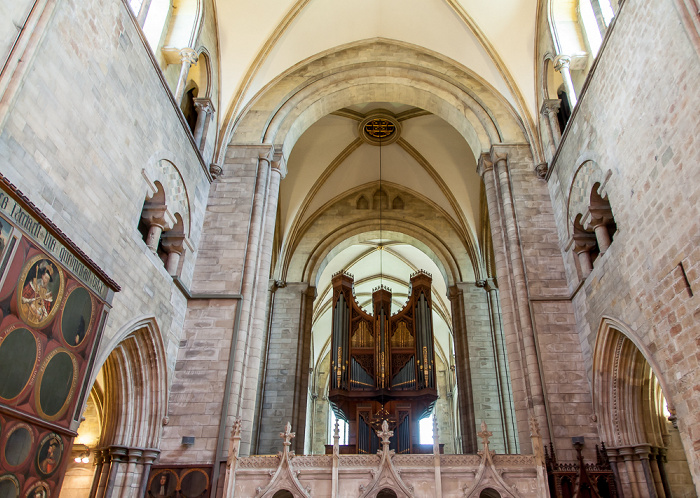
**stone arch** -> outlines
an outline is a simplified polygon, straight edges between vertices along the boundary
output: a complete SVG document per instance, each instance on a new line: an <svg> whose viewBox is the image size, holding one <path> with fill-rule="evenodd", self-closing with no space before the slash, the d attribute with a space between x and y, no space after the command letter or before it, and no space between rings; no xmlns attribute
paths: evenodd
<svg viewBox="0 0 700 498"><path fill-rule="evenodd" d="M667 496L683 493L678 489L674 489L682 479L666 477L664 458L667 451L677 453L684 449L676 428L668 423L675 419L675 411L663 373L648 350L628 327L618 321L604 316L597 335L593 357L593 404L598 423L601 439L607 446L611 461L616 462L620 478L618 484L626 495L638 495L647 491L652 495L654 491L664 489ZM679 475L687 474L686 481L690 483L690 476L686 456L675 460L673 472ZM664 401L668 406L669 418L664 414L663 405Z"/></svg>
<svg viewBox="0 0 700 498"><path fill-rule="evenodd" d="M601 439L610 446L624 446L660 442L662 434L653 435L659 422L652 419L658 412L659 407L651 406L656 402L653 397L645 397L642 389L653 389L646 379L653 375L657 380L661 392L668 392L662 377L655 373L660 371L647 351L622 323L609 318L603 318L596 340L593 359L593 390L594 408L601 431ZM668 399L669 409L674 409Z"/></svg>
<svg viewBox="0 0 700 498"><path fill-rule="evenodd" d="M318 119L340 108L371 101L399 102L424 109L437 115L455 127L470 145L476 158L493 143L506 142L527 142L525 127L512 106L486 82L455 62L416 46L387 39L370 39L334 48L301 62L269 84L258 93L227 128L218 156L223 157L227 143L270 143L282 146L283 153L288 156L301 134Z"/></svg>
<svg viewBox="0 0 700 498"><path fill-rule="evenodd" d="M158 448L160 444L162 422L167 412L167 395L168 387L167 378L166 355L160 331L154 317L145 317L126 324L102 350L95 364L95 372L90 382L94 383L98 371L102 368L104 377L104 412L107 418L103 422L100 439L102 446L115 445L144 448Z"/></svg>
<svg viewBox="0 0 700 498"><path fill-rule="evenodd" d="M314 282L330 259L341 250L364 237L379 236L377 226L379 211L366 212L355 209L359 191L342 194L322 207L301 226L290 238L284 249L275 272L285 281ZM481 260L477 255L473 244L459 229L451 218L438 207L418 195L403 189L400 194L405 204L403 211L383 210L382 215L383 232L399 240L413 244L431 257L440 269L448 285L473 278L484 273ZM376 184L368 184L359 189L368 199L376 192ZM398 186L384 182L383 187L391 199L399 190ZM345 223L338 227L336 212L345 212Z"/></svg>
<svg viewBox="0 0 700 498"><path fill-rule="evenodd" d="M598 195L605 198L608 196L607 191L607 184L612 174L611 170L604 171L596 162L590 159L586 159L579 166L574 173L569 192L567 204L567 218L569 222L567 226L569 239L571 237L575 219L580 215L584 217L588 210L590 205L591 193L595 185L599 184L596 190Z"/></svg>
<svg viewBox="0 0 700 498"><path fill-rule="evenodd" d="M201 28L202 21L204 17L204 4L203 0L171 0L174 14L170 20L169 29L164 44L166 48L173 48L177 50L188 47L194 47Z"/></svg>
<svg viewBox="0 0 700 498"><path fill-rule="evenodd" d="M167 154L161 153L157 158L153 158L142 172L146 185L146 199L151 198L158 190L156 183L160 183L163 187L165 197L163 202L166 208L166 218L170 229L176 222L175 214L180 214L183 224L183 229L186 237L190 237L191 227L191 205L186 184L179 169Z"/></svg>

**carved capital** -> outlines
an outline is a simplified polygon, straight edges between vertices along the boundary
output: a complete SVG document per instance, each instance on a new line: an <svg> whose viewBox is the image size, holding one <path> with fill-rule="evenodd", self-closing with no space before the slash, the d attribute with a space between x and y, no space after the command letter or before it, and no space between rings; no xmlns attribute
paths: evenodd
<svg viewBox="0 0 700 498"><path fill-rule="evenodd" d="M273 155L271 163L272 171L276 172L280 174L281 179L285 179L287 172L287 167L286 160L284 156L281 152L277 152Z"/></svg>
<svg viewBox="0 0 700 498"><path fill-rule="evenodd" d="M543 115L548 117L552 115L556 115L561 107L561 99L545 99L543 103L540 111Z"/></svg>
<svg viewBox="0 0 700 498"><path fill-rule="evenodd" d="M557 56L554 60L554 69L560 73L563 69L569 70L571 62L571 57L568 55L562 54Z"/></svg>
<svg viewBox="0 0 700 498"><path fill-rule="evenodd" d="M190 48L184 48L179 51L180 60L183 64L186 63L191 65L196 64L198 59L198 55L194 49Z"/></svg>
<svg viewBox="0 0 700 498"><path fill-rule="evenodd" d="M477 168L477 172L479 176L483 178L485 173L493 169L493 163L491 160L490 154L484 153L480 156Z"/></svg>
<svg viewBox="0 0 700 498"><path fill-rule="evenodd" d="M198 113L202 112L208 114L206 115L210 115L215 112L215 108L210 98L196 98L192 100Z"/></svg>

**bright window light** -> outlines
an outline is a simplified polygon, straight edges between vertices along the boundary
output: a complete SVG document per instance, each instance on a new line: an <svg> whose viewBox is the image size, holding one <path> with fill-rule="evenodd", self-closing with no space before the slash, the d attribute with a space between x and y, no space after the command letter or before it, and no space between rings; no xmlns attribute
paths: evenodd
<svg viewBox="0 0 700 498"><path fill-rule="evenodd" d="M420 444L428 444L432 445L434 441L433 438L433 424L432 413L419 421L419 436Z"/></svg>
<svg viewBox="0 0 700 498"><path fill-rule="evenodd" d="M599 0L599 2L604 21L605 25L609 26L614 16L614 12L610 3L608 0Z"/></svg>
<svg viewBox="0 0 700 498"><path fill-rule="evenodd" d="M331 408L330 413L330 419L328 435L328 444L334 444L334 439L333 441L336 419L339 423L339 445L348 445L348 423L341 419L337 419L335 413Z"/></svg>
<svg viewBox="0 0 700 498"><path fill-rule="evenodd" d="M580 13L586 37L587 37L592 56L595 57L599 50L602 43L602 39L590 0L580 0Z"/></svg>

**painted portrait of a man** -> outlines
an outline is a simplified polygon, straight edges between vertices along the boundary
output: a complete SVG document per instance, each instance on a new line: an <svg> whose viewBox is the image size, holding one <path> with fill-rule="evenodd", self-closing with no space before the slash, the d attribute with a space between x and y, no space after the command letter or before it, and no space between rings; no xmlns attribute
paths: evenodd
<svg viewBox="0 0 700 498"><path fill-rule="evenodd" d="M58 309L60 298L61 300L64 284L62 274L57 265L48 259L39 257L30 261L23 271L20 279L21 291L19 298L19 305L20 317L29 325L35 327L41 327L47 324Z"/></svg>

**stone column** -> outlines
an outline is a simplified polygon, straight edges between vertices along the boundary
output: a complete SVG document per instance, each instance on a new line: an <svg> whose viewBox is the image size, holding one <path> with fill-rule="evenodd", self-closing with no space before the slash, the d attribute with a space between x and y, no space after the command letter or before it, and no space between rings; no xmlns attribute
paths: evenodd
<svg viewBox="0 0 700 498"><path fill-rule="evenodd" d="M456 284L449 289L448 297L451 303L455 346L455 354L458 394L459 414L460 418L459 422L461 433L461 453L472 454L477 452L476 429L474 410L468 342L467 337L463 290Z"/></svg>
<svg viewBox="0 0 700 498"><path fill-rule="evenodd" d="M242 296L241 327L235 355L237 368L233 375L234 400L238 405L235 415L242 419L242 427L240 452L243 456L250 453L256 403L258 378L260 373L261 352L265 331L265 321L267 286L271 262L273 240L280 181L286 172L286 166L280 154L272 155L272 149L267 150L260 155L248 236L248 243L244 265L245 273L242 284Z"/></svg>
<svg viewBox="0 0 700 498"><path fill-rule="evenodd" d="M574 249L574 251L577 255L579 261L579 265L581 269L582 278L584 279L588 277L592 271L593 267L591 259L590 250L588 247L582 246L577 245Z"/></svg>
<svg viewBox="0 0 700 498"><path fill-rule="evenodd" d="M483 154L479 164L479 173L484 182L492 233L499 283L503 290L501 294L504 306L502 316L513 383L513 390L521 451L527 453L531 451L529 433L529 418L531 410L536 419L545 441L550 441L549 425L546 410L536 342L533 329L533 319L530 313L528 293L520 232L514 209L515 203L512 195L508 156L493 149L490 155Z"/></svg>
<svg viewBox="0 0 700 498"><path fill-rule="evenodd" d="M198 59L198 54L191 48L182 48L179 53L181 62L181 68L175 93L174 97L177 104L180 105L183 97L188 76L191 65L196 64Z"/></svg>
<svg viewBox="0 0 700 498"><path fill-rule="evenodd" d="M95 498L97 494L99 488L104 462L104 450L94 450L95 458L94 456L95 469L93 479L89 495L89 498Z"/></svg>
<svg viewBox="0 0 700 498"><path fill-rule="evenodd" d="M577 103L577 99L573 83L570 72L570 68L571 58L567 55L558 55L554 61L554 69L560 73L563 79L571 109L573 110Z"/></svg>
<svg viewBox="0 0 700 498"><path fill-rule="evenodd" d="M671 498L672 496L667 476L665 469L666 457L667 448L659 448L657 456L657 463L662 484L665 494L667 498Z"/></svg>
<svg viewBox="0 0 700 498"><path fill-rule="evenodd" d="M146 240L146 244L153 253L156 253L159 245L161 236L163 231L166 227L165 213L166 209L165 205L159 204L152 204L147 202L144 207L141 217L149 228Z"/></svg>
<svg viewBox="0 0 700 498"><path fill-rule="evenodd" d="M605 253L609 247L611 242L607 226L603 220L596 220L596 224L593 226L595 234L599 249L601 255Z"/></svg>
<svg viewBox="0 0 700 498"><path fill-rule="evenodd" d="M150 7L152 0L143 0L138 12L137 17L137 21L140 27L143 29Z"/></svg>
<svg viewBox="0 0 700 498"><path fill-rule="evenodd" d="M648 445L641 445L636 447L635 448L635 452L641 463L644 479L646 482L646 489L649 498L658 498L655 487L649 460L650 448Z"/></svg>
<svg viewBox="0 0 700 498"><path fill-rule="evenodd" d="M108 449L110 456L110 462L109 473L104 491L104 498L111 498L115 496L114 491L120 466L126 461L127 449L126 447L113 446Z"/></svg>
<svg viewBox="0 0 700 498"><path fill-rule="evenodd" d="M557 116L561 103L561 99L545 99L542 106L541 111L542 115L544 116L550 140L550 151L553 157L555 154L561 140L561 132Z"/></svg>
<svg viewBox="0 0 700 498"><path fill-rule="evenodd" d="M159 454L159 450L149 449L143 450L141 461L141 479L136 497L142 497L146 496L147 487L151 469L153 463Z"/></svg>
<svg viewBox="0 0 700 498"><path fill-rule="evenodd" d="M98 498L102 498L105 496L105 492L109 476L111 463L111 456L109 448L104 448L99 450L102 456L102 462L101 475L97 478L99 483L97 488L96 495Z"/></svg>
<svg viewBox="0 0 700 498"><path fill-rule="evenodd" d="M502 417L503 435L506 453L519 453L519 446L517 438L517 432L513 415L513 398L507 354L505 348L505 342L501 320L501 310L499 293L496 278L485 279L484 290L487 292L491 322L491 329L494 359L498 381L501 416Z"/></svg>
<svg viewBox="0 0 700 498"><path fill-rule="evenodd" d="M618 466L620 459L618 450L613 448L606 448L606 451L615 482L616 487L618 491L618 495L622 497L624 496L623 485L620 477L619 466Z"/></svg>
<svg viewBox="0 0 700 498"><path fill-rule="evenodd" d="M168 254L165 264L165 268L171 276L176 276L178 273L180 258L184 251L184 243L185 235L181 232L171 230L162 234L162 247Z"/></svg>
<svg viewBox="0 0 700 498"><path fill-rule="evenodd" d="M260 429L258 435L258 454L274 454L279 448L279 427L290 421L301 442L294 442L295 451L303 452L305 426L306 422L306 409L310 356L310 319L316 289L303 282L289 282L283 285L278 285L274 295L273 308L270 314L270 337L268 348L263 390L258 395L263 397L262 407L258 416L260 420Z"/></svg>
<svg viewBox="0 0 700 498"><path fill-rule="evenodd" d="M650 458L649 458L652 476L656 491L659 498L667 498L664 490L657 459L659 451L655 446L650 449Z"/></svg>
<svg viewBox="0 0 700 498"><path fill-rule="evenodd" d="M197 114L197 119L193 135L196 144L200 151L203 151L205 146L208 129L211 117L215 111L215 108L210 98L197 98L193 100Z"/></svg>
<svg viewBox="0 0 700 498"><path fill-rule="evenodd" d="M633 498L643 498L638 485L638 478L634 463L635 457L635 453L633 447L623 447L618 449L620 456L623 458L626 472L632 493Z"/></svg>
<svg viewBox="0 0 700 498"><path fill-rule="evenodd" d="M127 467L125 473L124 480L120 496L122 498L128 498L134 495L135 488L137 488L137 479L140 475L137 471L137 462L139 462L143 453L143 449L133 448L129 448L127 452Z"/></svg>

